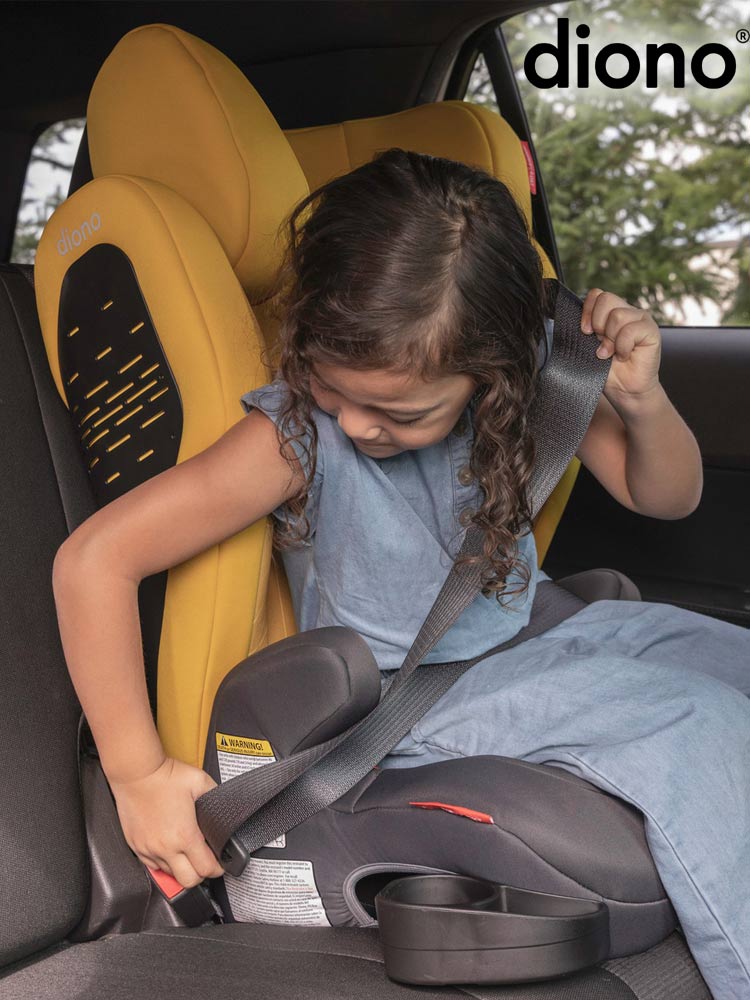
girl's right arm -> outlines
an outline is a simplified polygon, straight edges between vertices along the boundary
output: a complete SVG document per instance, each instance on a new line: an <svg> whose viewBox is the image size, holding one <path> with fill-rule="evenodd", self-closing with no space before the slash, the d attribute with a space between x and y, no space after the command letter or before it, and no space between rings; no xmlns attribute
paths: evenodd
<svg viewBox="0 0 750 1000"><path fill-rule="evenodd" d="M144 864L167 871L186 886L223 872L197 825L193 801L216 784L207 772L166 756L153 721L147 693L137 597L140 580L183 562L249 526L296 493L304 479L300 464L293 458L293 469L280 453L276 428L262 412L253 409L203 452L155 476L95 512L73 532L56 553L52 579L62 645L70 676L96 743L101 762L114 796L127 842Z"/></svg>

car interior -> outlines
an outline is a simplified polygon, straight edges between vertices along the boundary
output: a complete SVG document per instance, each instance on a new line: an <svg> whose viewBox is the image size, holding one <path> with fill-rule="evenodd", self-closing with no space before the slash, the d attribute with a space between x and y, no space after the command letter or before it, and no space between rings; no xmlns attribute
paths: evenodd
<svg viewBox="0 0 750 1000"><path fill-rule="evenodd" d="M419 988L426 997L460 995L528 1000L711 1000L650 856L639 811L563 770L497 756L373 773L344 796L258 852L242 877L211 880L198 903L193 892L179 906L130 851L64 662L51 583L52 563L61 543L93 512L147 479L201 452L243 417L240 395L271 380L266 354L278 331L272 289L280 261L279 224L306 193L394 146L475 164L507 183L531 225L546 277L565 281L544 189L544 164L527 159L533 142L502 36L503 20L544 4L512 0L361 2L134 3L5 4L0 45L6 82L0 98L0 237L5 242L0 270L0 392L8 432L2 436L3 591L1 692L3 896L8 902L0 927L0 996L9 1000L226 996L395 998ZM574 457L534 523L540 566L581 603L604 599L665 601L745 626L750 624L745 546L750 498L747 380L750 340L737 329L664 328L660 378L699 442L704 464L704 497L693 515L672 522L645 517L620 506ZM297 632L289 590L265 518L188 561L142 581L138 597L147 684L160 737L168 755L218 771L219 734L237 732L240 697L224 684L234 668ZM506 985L404 985L386 975L374 897L397 879L426 874L473 876L531 891L606 903L610 937L605 959L566 975L544 969ZM46 126L69 117L87 120L66 196L45 225L33 265L12 261L13 235L31 148ZM267 705L259 723L278 756L348 725L353 694L328 683L319 703L304 689L297 705L284 700L278 672L266 688L250 677L248 703ZM489 66L500 114L466 99L468 80L480 52ZM32 39L36 50L33 75L21 74ZM494 824L466 822L467 810L494 816Z"/></svg>

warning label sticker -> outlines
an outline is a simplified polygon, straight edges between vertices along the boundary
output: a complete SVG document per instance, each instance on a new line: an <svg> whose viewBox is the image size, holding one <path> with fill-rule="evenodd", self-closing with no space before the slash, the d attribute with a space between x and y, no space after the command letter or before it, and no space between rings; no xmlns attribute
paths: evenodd
<svg viewBox="0 0 750 1000"><path fill-rule="evenodd" d="M276 759L270 743L265 740L247 738L216 732L216 741L218 765L222 784L234 777L269 763L273 763ZM284 848L286 844L285 833L280 836L265 846L272 848Z"/></svg>
<svg viewBox="0 0 750 1000"><path fill-rule="evenodd" d="M302 860L283 860L251 857L241 876L237 878L225 874L225 885L234 918L239 921L290 925L331 926L324 908L315 883L312 862Z"/></svg>
<svg viewBox="0 0 750 1000"><path fill-rule="evenodd" d="M230 753L261 757L274 757L273 751L270 743L266 740L254 739L217 732L215 733L217 750Z"/></svg>

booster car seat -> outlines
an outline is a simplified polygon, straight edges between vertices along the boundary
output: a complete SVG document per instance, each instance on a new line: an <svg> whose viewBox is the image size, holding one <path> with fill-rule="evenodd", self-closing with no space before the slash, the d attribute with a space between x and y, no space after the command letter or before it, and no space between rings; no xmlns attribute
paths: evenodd
<svg viewBox="0 0 750 1000"><path fill-rule="evenodd" d="M169 25L150 25L131 32L118 43L96 79L88 107L88 140L93 177L56 210L45 230L37 255L37 301L50 370L77 429L94 493L100 506L167 467L207 447L241 416L239 395L269 380L260 358L263 335L273 337L272 305L267 298L281 252L275 239L281 219L308 190L308 181L284 134L242 73L210 45ZM606 900L611 910L611 957L636 953L664 939L674 928L674 916L650 857L638 811L561 769L499 758L484 758L383 773L288 835L285 846L258 852L258 859L304 861L308 888L321 899L304 914L282 915L280 922L371 925L371 888L395 872L435 870L480 874L524 888ZM269 525L259 523L168 572L142 603L143 623L146 665L157 678L157 723L167 753L199 766L215 734L209 718L219 686L235 665L271 642L293 633L293 614L283 576L271 558ZM500 175L529 213L525 166L517 141L499 115L458 101L448 101L374 119L290 132L317 183L393 144L468 161ZM433 799L437 774L441 800L499 816L489 850L481 828L452 813L411 808L409 801ZM535 524L541 560L564 502L554 493ZM312 841L335 845L337 856L310 853ZM323 169L327 142L340 153ZM277 733L273 748L284 754L285 734ZM577 468L560 485L565 498ZM624 584L611 570L605 578Z"/></svg>

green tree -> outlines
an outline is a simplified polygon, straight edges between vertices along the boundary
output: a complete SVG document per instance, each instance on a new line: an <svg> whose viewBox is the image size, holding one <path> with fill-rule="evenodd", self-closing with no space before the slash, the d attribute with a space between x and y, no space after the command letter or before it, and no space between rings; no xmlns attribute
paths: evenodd
<svg viewBox="0 0 750 1000"><path fill-rule="evenodd" d="M651 311L659 322L668 322L663 306L691 296L719 301L725 293L722 252L707 245L723 232L739 232L750 225L750 185L746 184L749 131L750 63L734 35L740 21L726 0L631 0L625 7L616 0L587 0L584 7L574 1L534 11L507 21L504 34L521 92L543 177L566 283L581 295L590 287L605 287ZM645 67L636 83L625 89L606 89L593 76L594 54L610 41L627 42L644 55L646 42L678 42L687 55L686 88L674 89L670 57L659 62L659 87L648 90L644 86ZM557 42L557 17L570 18L571 87L542 90L530 85L523 74L524 55L535 42ZM720 90L702 89L690 77L689 56L706 41L719 41L734 49L738 72L730 84ZM749 240L740 238L732 259L740 274L736 293L723 311L721 322L750 326ZM591 87L576 88L576 24L589 25ZM495 106L482 66L472 78L467 99ZM694 259L706 253L712 263L697 269Z"/></svg>

